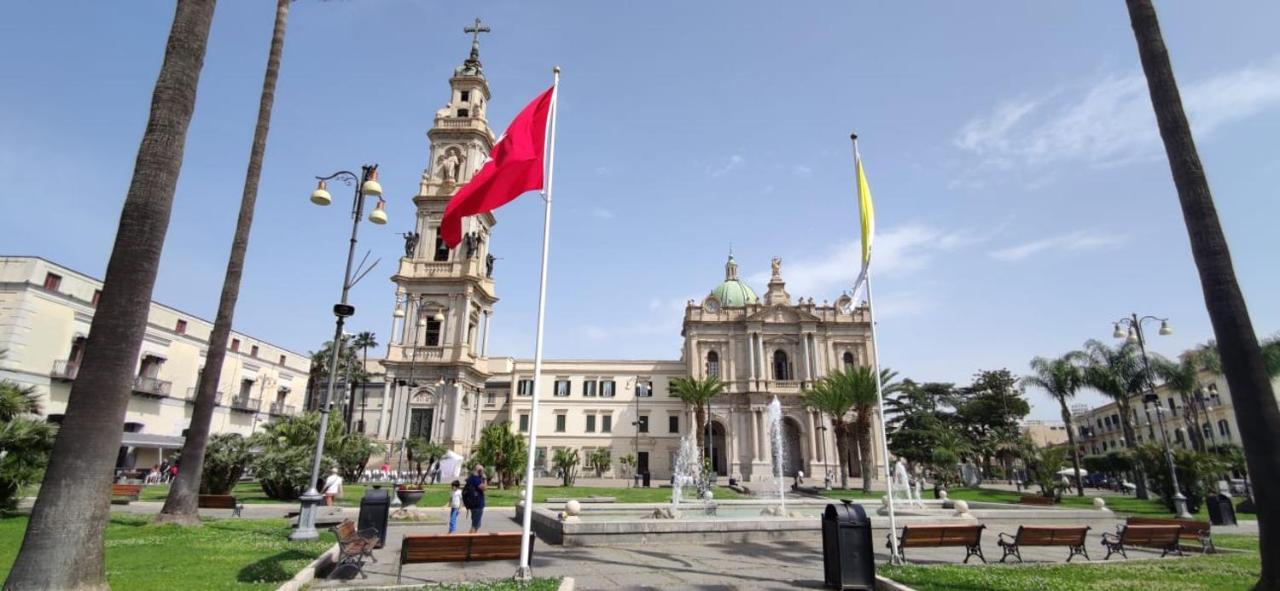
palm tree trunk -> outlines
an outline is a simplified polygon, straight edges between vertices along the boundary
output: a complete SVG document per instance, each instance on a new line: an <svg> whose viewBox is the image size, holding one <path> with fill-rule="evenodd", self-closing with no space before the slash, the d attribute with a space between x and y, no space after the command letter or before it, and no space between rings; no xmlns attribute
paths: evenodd
<svg viewBox="0 0 1280 591"><path fill-rule="evenodd" d="M1067 406L1065 398L1059 398L1060 408L1062 418L1067 431L1068 441L1071 451L1071 459L1076 482L1077 496L1084 497L1083 485L1080 475L1080 460L1079 451L1075 439L1074 429L1070 412Z"/></svg>
<svg viewBox="0 0 1280 591"><path fill-rule="evenodd" d="M705 454L707 449L705 443L705 408L701 403L695 406L695 419L696 425L693 426L695 433L695 439L699 449Z"/></svg>
<svg viewBox="0 0 1280 591"><path fill-rule="evenodd" d="M860 422L858 436L859 455L861 462L860 470L861 469L863 482L862 489L864 493L870 493L872 489L872 481L874 474L872 458L872 447L870 425Z"/></svg>
<svg viewBox="0 0 1280 591"><path fill-rule="evenodd" d="M848 439L843 421L832 420L832 425L835 436L836 451L841 479L841 489L848 489L849 466L848 459Z"/></svg>
<svg viewBox="0 0 1280 591"><path fill-rule="evenodd" d="M1132 412L1127 397L1116 398L1117 407L1120 411L1122 432L1127 450L1133 450L1137 449L1136 434L1132 422ZM1150 497L1145 472L1140 462L1134 462L1135 484L1135 498L1147 501Z"/></svg>
<svg viewBox="0 0 1280 591"><path fill-rule="evenodd" d="M146 328L150 301L170 215L216 0L178 0L161 70L154 87L149 118L137 155L133 176L123 207L100 301L93 319L85 352L21 547L4 587L9 590L64 589L107 589L104 565L104 532L109 514L110 480L122 437L122 428L135 376L136 359Z"/></svg>
<svg viewBox="0 0 1280 591"><path fill-rule="evenodd" d="M1198 156L1154 9L1150 0L1126 0L1157 121L1175 184L1223 366L1223 373L1231 392L1249 472L1253 477L1253 492L1258 511L1261 546L1261 577L1255 589L1266 590L1280 589L1280 517L1272 514L1280 494L1280 455L1274 452L1275 433L1280 432L1280 412L1243 296L1236 279L1227 243L1221 228L1206 177Z"/></svg>
<svg viewBox="0 0 1280 591"><path fill-rule="evenodd" d="M260 104L240 206L217 313L210 337L205 365L202 371L191 420L181 457L182 467L171 486L164 505L156 520L160 523L176 523L184 525L199 525L198 497L205 451L208 441L212 416L217 402L216 398L240 287L252 223L285 35L290 0L278 0L271 44L260 100Z"/></svg>

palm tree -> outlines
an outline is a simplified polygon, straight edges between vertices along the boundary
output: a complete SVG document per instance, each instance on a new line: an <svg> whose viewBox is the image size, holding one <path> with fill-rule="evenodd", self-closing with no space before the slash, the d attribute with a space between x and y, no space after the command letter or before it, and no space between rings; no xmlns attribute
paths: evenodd
<svg viewBox="0 0 1280 591"><path fill-rule="evenodd" d="M805 394L806 405L831 415L837 441L837 448L842 466L853 467L855 448L860 459L860 469L863 479L863 491L870 492L874 468L872 464L872 420L877 402L876 379L872 369L864 365L831 372ZM898 385L891 383L898 374L887 368L881 372L882 386L887 394L897 390ZM847 488L847 468L842 474L842 487ZM852 412L852 420L846 421L844 416Z"/></svg>
<svg viewBox="0 0 1280 591"><path fill-rule="evenodd" d="M361 350L363 355L363 360L360 366L365 369L364 378L361 383L366 386L368 381L367 366L367 350L370 348L375 348L379 346L377 342L375 333L371 331L363 331L356 335L351 345L353 350ZM360 423L361 431L364 430L364 405L366 395L363 387L361 388ZM350 403L350 408L355 409L354 387ZM348 419L348 429L354 422L354 413Z"/></svg>
<svg viewBox="0 0 1280 591"><path fill-rule="evenodd" d="M1199 379L1200 369L1197 358L1192 355L1185 355L1177 362L1152 354L1151 359L1153 371L1163 382L1168 389L1179 394L1184 408L1184 423L1193 449L1203 452L1207 450L1201 425L1200 408L1195 399L1196 391L1200 388Z"/></svg>
<svg viewBox="0 0 1280 591"><path fill-rule="evenodd" d="M136 357L146 330L149 307L184 151L215 6L215 0L178 0L165 54L153 92L150 112L122 211L101 294L78 375L72 387L64 418L20 549L5 584L5 589L107 589L104 564L104 532L109 514L110 488L106 480L115 464L136 367Z"/></svg>
<svg viewBox="0 0 1280 591"><path fill-rule="evenodd" d="M22 491L29 485L38 481L45 466L56 435L56 426L40 418L41 408L38 395L33 387L20 385L3 379L0 383L0 510L14 511ZM1 358L5 351L0 351Z"/></svg>
<svg viewBox="0 0 1280 591"><path fill-rule="evenodd" d="M1085 343L1085 352L1072 353L1082 366L1082 384L1096 390L1114 401L1118 409L1126 448L1131 450L1137 447L1131 404L1131 397L1142 392L1146 384L1146 377L1133 345L1127 343L1115 348L1096 340L1090 340ZM1140 499L1150 499L1142 466L1136 466L1136 496Z"/></svg>
<svg viewBox="0 0 1280 591"><path fill-rule="evenodd" d="M1228 247L1182 103L1168 53L1151 0L1126 0L1157 123L1166 151L1199 275L1206 304L1223 363L1224 376L1232 393L1235 411L1250 473L1254 476L1255 503L1261 507L1273 507L1280 494L1280 455L1274 451L1275 433L1280 432L1280 407L1275 396L1241 290L1236 279ZM1262 570L1256 589L1280 589L1280 519L1259 520Z"/></svg>
<svg viewBox="0 0 1280 591"><path fill-rule="evenodd" d="M577 467L580 462L580 456L577 448L560 448L555 451L553 458L553 466L559 470L562 478L562 486L567 487L572 486L577 477Z"/></svg>
<svg viewBox="0 0 1280 591"><path fill-rule="evenodd" d="M829 416L835 437L835 445L841 480L841 488L847 489L849 469L848 436L849 430L847 417L853 405L853 401L845 392L834 387L828 378L817 381L810 389L804 391L803 398L804 404L809 408Z"/></svg>
<svg viewBox="0 0 1280 591"><path fill-rule="evenodd" d="M1049 359L1037 357L1031 361L1030 366L1034 374L1022 378L1022 384L1038 387L1044 390L1058 402L1062 419L1066 428L1077 489L1077 496L1084 497L1082 480L1080 476L1080 457L1075 438L1075 432L1068 404L1082 385L1083 376L1079 365L1080 352L1072 352L1057 358Z"/></svg>
<svg viewBox="0 0 1280 591"><path fill-rule="evenodd" d="M218 309L208 343L208 351L199 381L191 419L182 450L183 468L172 483L164 505L157 518L157 523L176 523L184 525L200 525L197 502L206 446L208 442L211 422L217 400L217 393L240 287L252 223L282 52L290 0L277 0L275 21L246 176Z"/></svg>
<svg viewBox="0 0 1280 591"><path fill-rule="evenodd" d="M711 399L725 391L725 385L714 375L703 379L678 377L673 379L670 384L670 388L673 395L684 402L694 407L696 425L695 433L697 443L700 449L706 449L704 427L707 420L706 409Z"/></svg>

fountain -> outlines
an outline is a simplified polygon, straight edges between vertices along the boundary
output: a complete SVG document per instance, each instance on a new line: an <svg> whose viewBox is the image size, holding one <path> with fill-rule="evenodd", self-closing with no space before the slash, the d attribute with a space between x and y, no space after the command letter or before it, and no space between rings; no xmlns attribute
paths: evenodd
<svg viewBox="0 0 1280 591"><path fill-rule="evenodd" d="M770 423L770 432L773 449L773 473L777 485L779 501L779 512L780 516L786 516L785 485L784 469L786 464L785 449L785 442L783 441L782 410L780 401L776 395L767 407L767 411Z"/></svg>
<svg viewBox="0 0 1280 591"><path fill-rule="evenodd" d="M675 458L675 462L673 468L671 513L677 515L685 486L697 483L701 477L702 469L701 454L693 434L689 433L684 436Z"/></svg>

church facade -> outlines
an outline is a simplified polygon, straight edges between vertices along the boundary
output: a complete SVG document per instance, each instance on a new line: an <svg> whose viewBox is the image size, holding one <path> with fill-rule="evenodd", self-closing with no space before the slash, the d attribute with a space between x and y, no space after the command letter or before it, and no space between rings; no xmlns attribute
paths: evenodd
<svg viewBox="0 0 1280 591"><path fill-rule="evenodd" d="M701 301L690 300L684 309L682 358L671 360L544 360L538 425L530 425L530 404L534 378L532 360L490 355L488 340L497 294L489 243L497 220L489 213L464 219L464 243L449 250L439 236L440 219L451 196L477 172L497 139L484 116L490 93L474 39L470 57L452 73L448 103L434 115L427 166L413 200L418 210L414 230L405 234L405 252L393 277L396 302L386 357L378 362L386 378L378 391L366 391L361 399L359 428L375 438L396 443L407 437L425 437L467 457L485 425L505 422L516 432L538 431L537 466L545 473L557 448L578 448L583 458L596 449L608 448L614 461L610 476L621 475L618 457L633 455L638 468L658 479L668 478L681 438L697 427L709 434L706 452L716 473L749 481L771 480L773 446L767 406L776 396L783 408L780 433L788 476L800 471L818 478L827 470L836 471L835 442L828 418L804 407L801 396L814 382L836 368L870 364L872 353L867 311L843 295L831 305L788 295L778 259L772 261L772 275L763 298L739 278L737 262L730 256L724 267L724 279ZM713 377L723 381L727 390L711 402L707 425L695 425L693 410L670 393L670 382L677 377Z"/></svg>

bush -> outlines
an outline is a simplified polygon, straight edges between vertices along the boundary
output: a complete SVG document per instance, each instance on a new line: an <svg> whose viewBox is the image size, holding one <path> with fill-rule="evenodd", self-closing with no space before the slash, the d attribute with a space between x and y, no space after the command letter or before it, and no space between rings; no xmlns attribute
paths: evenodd
<svg viewBox="0 0 1280 591"><path fill-rule="evenodd" d="M251 458L249 442L239 434L227 433L212 435L207 443L200 485L200 494L226 495L232 491L239 480Z"/></svg>
<svg viewBox="0 0 1280 591"><path fill-rule="evenodd" d="M1212 493L1216 477L1224 470L1225 465L1217 456L1188 450L1174 450L1173 454L1179 489L1186 498L1188 511L1192 513L1198 512L1208 494ZM1173 495L1166 456L1162 447L1152 444L1139 446L1136 454L1138 462L1142 465L1153 490L1158 494L1170 512L1174 511Z"/></svg>
<svg viewBox="0 0 1280 591"><path fill-rule="evenodd" d="M568 448L556 449L553 459L553 464L561 474L563 486L568 487L573 486L575 480L577 475L577 467L580 461L580 456L577 449Z"/></svg>
<svg viewBox="0 0 1280 591"><path fill-rule="evenodd" d="M310 481L320 417L319 412L309 412L301 415L277 417L267 424L262 432L254 434L250 439L251 445L261 450L252 462L252 466L264 492L270 498L281 500L294 500L311 487L318 484ZM342 421L329 421L327 430L325 451L321 463L321 474L326 473L337 464L332 456L340 442L344 428Z"/></svg>
<svg viewBox="0 0 1280 591"><path fill-rule="evenodd" d="M500 488L504 489L514 485L518 480L517 474L526 466L528 452L526 440L512 431L509 422L501 422L488 425L482 430L480 439L472 451L472 460L491 467Z"/></svg>
<svg viewBox="0 0 1280 591"><path fill-rule="evenodd" d="M383 452L384 447L361 433L351 433L338 438L333 446L326 445L326 451L332 455L343 478L350 482L358 481L372 455Z"/></svg>
<svg viewBox="0 0 1280 591"><path fill-rule="evenodd" d="M14 509L24 488L39 481L42 476L55 440L56 427L35 417L41 412L37 396L33 388L21 386L10 381L0 381L0 509L9 510Z"/></svg>

